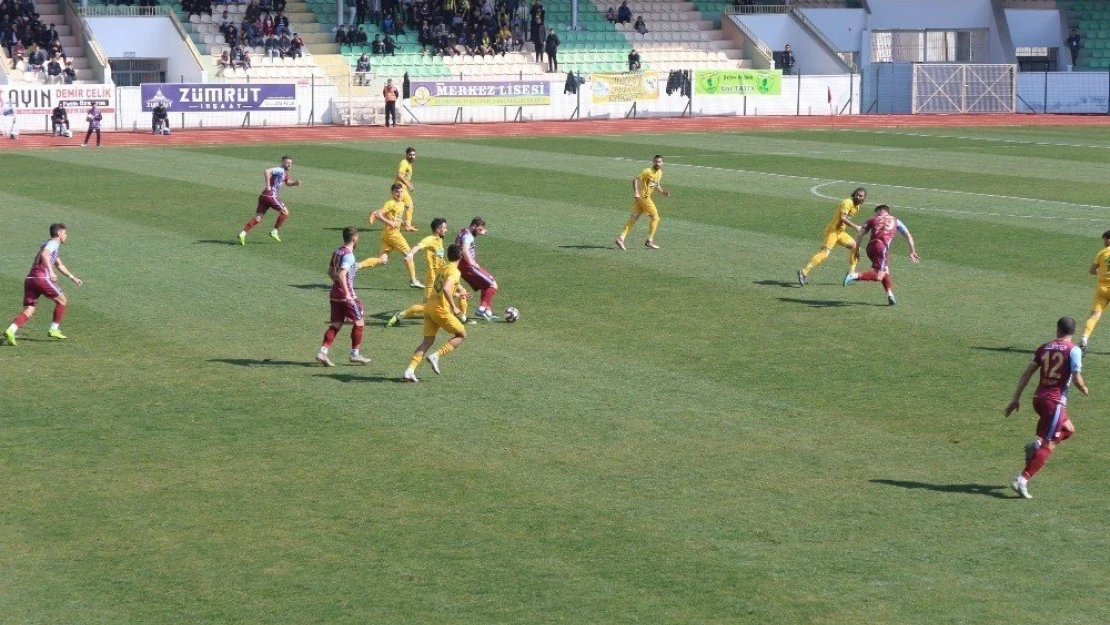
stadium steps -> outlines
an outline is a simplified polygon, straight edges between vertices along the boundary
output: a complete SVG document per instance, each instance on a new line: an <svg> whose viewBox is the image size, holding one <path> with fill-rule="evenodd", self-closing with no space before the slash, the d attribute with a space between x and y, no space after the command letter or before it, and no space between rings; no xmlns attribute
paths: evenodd
<svg viewBox="0 0 1110 625"><path fill-rule="evenodd" d="M715 21L704 16L696 3L684 0L649 0L645 2L636 2L633 12L633 19L642 16L648 29L648 34L641 34L634 30L633 24L620 24L615 26L616 31L639 51L644 67L664 71L696 68L715 69L749 67L751 62L744 62L742 50L733 47L733 43L721 29L717 28ZM600 4L605 0L593 0Z"/></svg>
<svg viewBox="0 0 1110 625"><path fill-rule="evenodd" d="M1082 39L1082 48L1073 71L1110 71L1110 2L1089 0L1081 1L1057 0L1057 6L1066 16L1069 29L1077 28Z"/></svg>

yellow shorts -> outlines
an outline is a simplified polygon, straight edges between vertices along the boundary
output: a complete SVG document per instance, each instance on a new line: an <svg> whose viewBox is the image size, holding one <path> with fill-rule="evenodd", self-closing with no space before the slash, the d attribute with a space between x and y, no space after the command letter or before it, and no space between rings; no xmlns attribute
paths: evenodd
<svg viewBox="0 0 1110 625"><path fill-rule="evenodd" d="M824 241L822 247L830 249L838 245L847 248L854 246L854 238L844 231L826 230L824 234Z"/></svg>
<svg viewBox="0 0 1110 625"><path fill-rule="evenodd" d="M653 201L649 198L643 198L639 199L636 199L632 208L633 214L646 214L652 218L658 218L658 211Z"/></svg>
<svg viewBox="0 0 1110 625"><path fill-rule="evenodd" d="M413 208L413 201L411 196L407 189L402 189L402 195L400 201L404 204L407 209L412 210Z"/></svg>
<svg viewBox="0 0 1110 625"><path fill-rule="evenodd" d="M387 229L382 231L381 238L381 249L379 254L385 254L391 251L396 251L406 255L411 249L404 237L399 231Z"/></svg>
<svg viewBox="0 0 1110 625"><path fill-rule="evenodd" d="M1096 289L1091 305L1092 311L1100 313L1108 306L1110 306L1110 286L1101 286Z"/></svg>
<svg viewBox="0 0 1110 625"><path fill-rule="evenodd" d="M434 337L440 329L455 336L465 334L465 330L463 324L452 314L443 315L438 311L429 306L425 310L424 314L423 333L423 337Z"/></svg>

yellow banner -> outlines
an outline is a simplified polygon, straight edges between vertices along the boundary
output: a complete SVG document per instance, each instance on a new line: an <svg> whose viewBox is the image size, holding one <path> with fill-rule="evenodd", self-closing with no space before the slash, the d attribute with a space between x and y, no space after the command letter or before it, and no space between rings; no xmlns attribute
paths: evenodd
<svg viewBox="0 0 1110 625"><path fill-rule="evenodd" d="M592 102L598 104L652 100L659 100L659 87L658 74L654 72L635 72L633 73L605 74L595 73L591 75L591 85Z"/></svg>

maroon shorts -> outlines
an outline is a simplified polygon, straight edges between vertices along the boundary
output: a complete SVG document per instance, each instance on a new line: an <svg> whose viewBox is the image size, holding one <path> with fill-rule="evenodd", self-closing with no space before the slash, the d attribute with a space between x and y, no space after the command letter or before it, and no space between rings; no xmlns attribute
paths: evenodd
<svg viewBox="0 0 1110 625"><path fill-rule="evenodd" d="M27 277L25 281L24 296L23 302L25 306L34 306L39 298L43 296L54 301L62 295L61 289L47 277Z"/></svg>
<svg viewBox="0 0 1110 625"><path fill-rule="evenodd" d="M880 240L872 240L867 244L866 253L871 262L872 269L876 271L887 271L888 251L888 246Z"/></svg>
<svg viewBox="0 0 1110 625"><path fill-rule="evenodd" d="M493 286L496 281L492 275L484 269L476 267L467 267L465 268L460 268L460 275L472 288L478 291L482 291Z"/></svg>
<svg viewBox="0 0 1110 625"><path fill-rule="evenodd" d="M260 215L265 214L270 208L278 211L285 211L286 209L285 205L277 198L273 195L268 193L264 193L259 196L256 211Z"/></svg>
<svg viewBox="0 0 1110 625"><path fill-rule="evenodd" d="M1037 436L1046 441L1059 442L1061 432L1069 421L1065 405L1053 400L1037 397L1033 398L1033 407L1039 418L1036 431Z"/></svg>
<svg viewBox="0 0 1110 625"><path fill-rule="evenodd" d="M353 301L335 300L330 301L331 308L330 323L353 323L364 319L364 312L362 304L358 298Z"/></svg>

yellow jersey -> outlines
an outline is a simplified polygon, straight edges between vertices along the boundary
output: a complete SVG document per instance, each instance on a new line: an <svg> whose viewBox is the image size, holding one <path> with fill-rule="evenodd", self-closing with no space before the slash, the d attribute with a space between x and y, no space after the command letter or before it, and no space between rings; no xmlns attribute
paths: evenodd
<svg viewBox="0 0 1110 625"><path fill-rule="evenodd" d="M443 239L435 235L429 235L419 242L418 246L424 251L427 268L427 273L434 281L434 276L438 274L445 264L445 257L443 243Z"/></svg>
<svg viewBox="0 0 1110 625"><path fill-rule="evenodd" d="M411 164L406 157L399 164L396 176L396 182L405 186L405 191L409 190L407 184L411 184L412 180L413 168Z"/></svg>
<svg viewBox="0 0 1110 625"><path fill-rule="evenodd" d="M656 170L650 167L643 170L638 177L640 184L640 195L641 199L650 199L654 191L659 185L662 175L662 169Z"/></svg>
<svg viewBox="0 0 1110 625"><path fill-rule="evenodd" d="M434 292L432 298L428 301L428 305L432 306L434 315L440 318L445 318L454 314L448 294L444 292L447 283L450 282L457 286L461 277L460 271L458 267L458 261L450 262L439 271L435 279L433 288Z"/></svg>
<svg viewBox="0 0 1110 625"><path fill-rule="evenodd" d="M405 210L405 206L404 202L391 199L385 202L381 209L385 216L392 220L401 220ZM387 225L383 230L383 236L392 232L399 232L399 228Z"/></svg>
<svg viewBox="0 0 1110 625"><path fill-rule="evenodd" d="M826 228L826 232L843 232L846 228L845 224L841 221L841 216L853 217L859 212L859 206L857 206L852 198L845 198L838 206L835 214L829 223Z"/></svg>
<svg viewBox="0 0 1110 625"><path fill-rule="evenodd" d="M1110 287L1110 247L1106 247L1097 254L1094 261L1097 266L1097 270L1098 286L1101 288L1106 287Z"/></svg>

